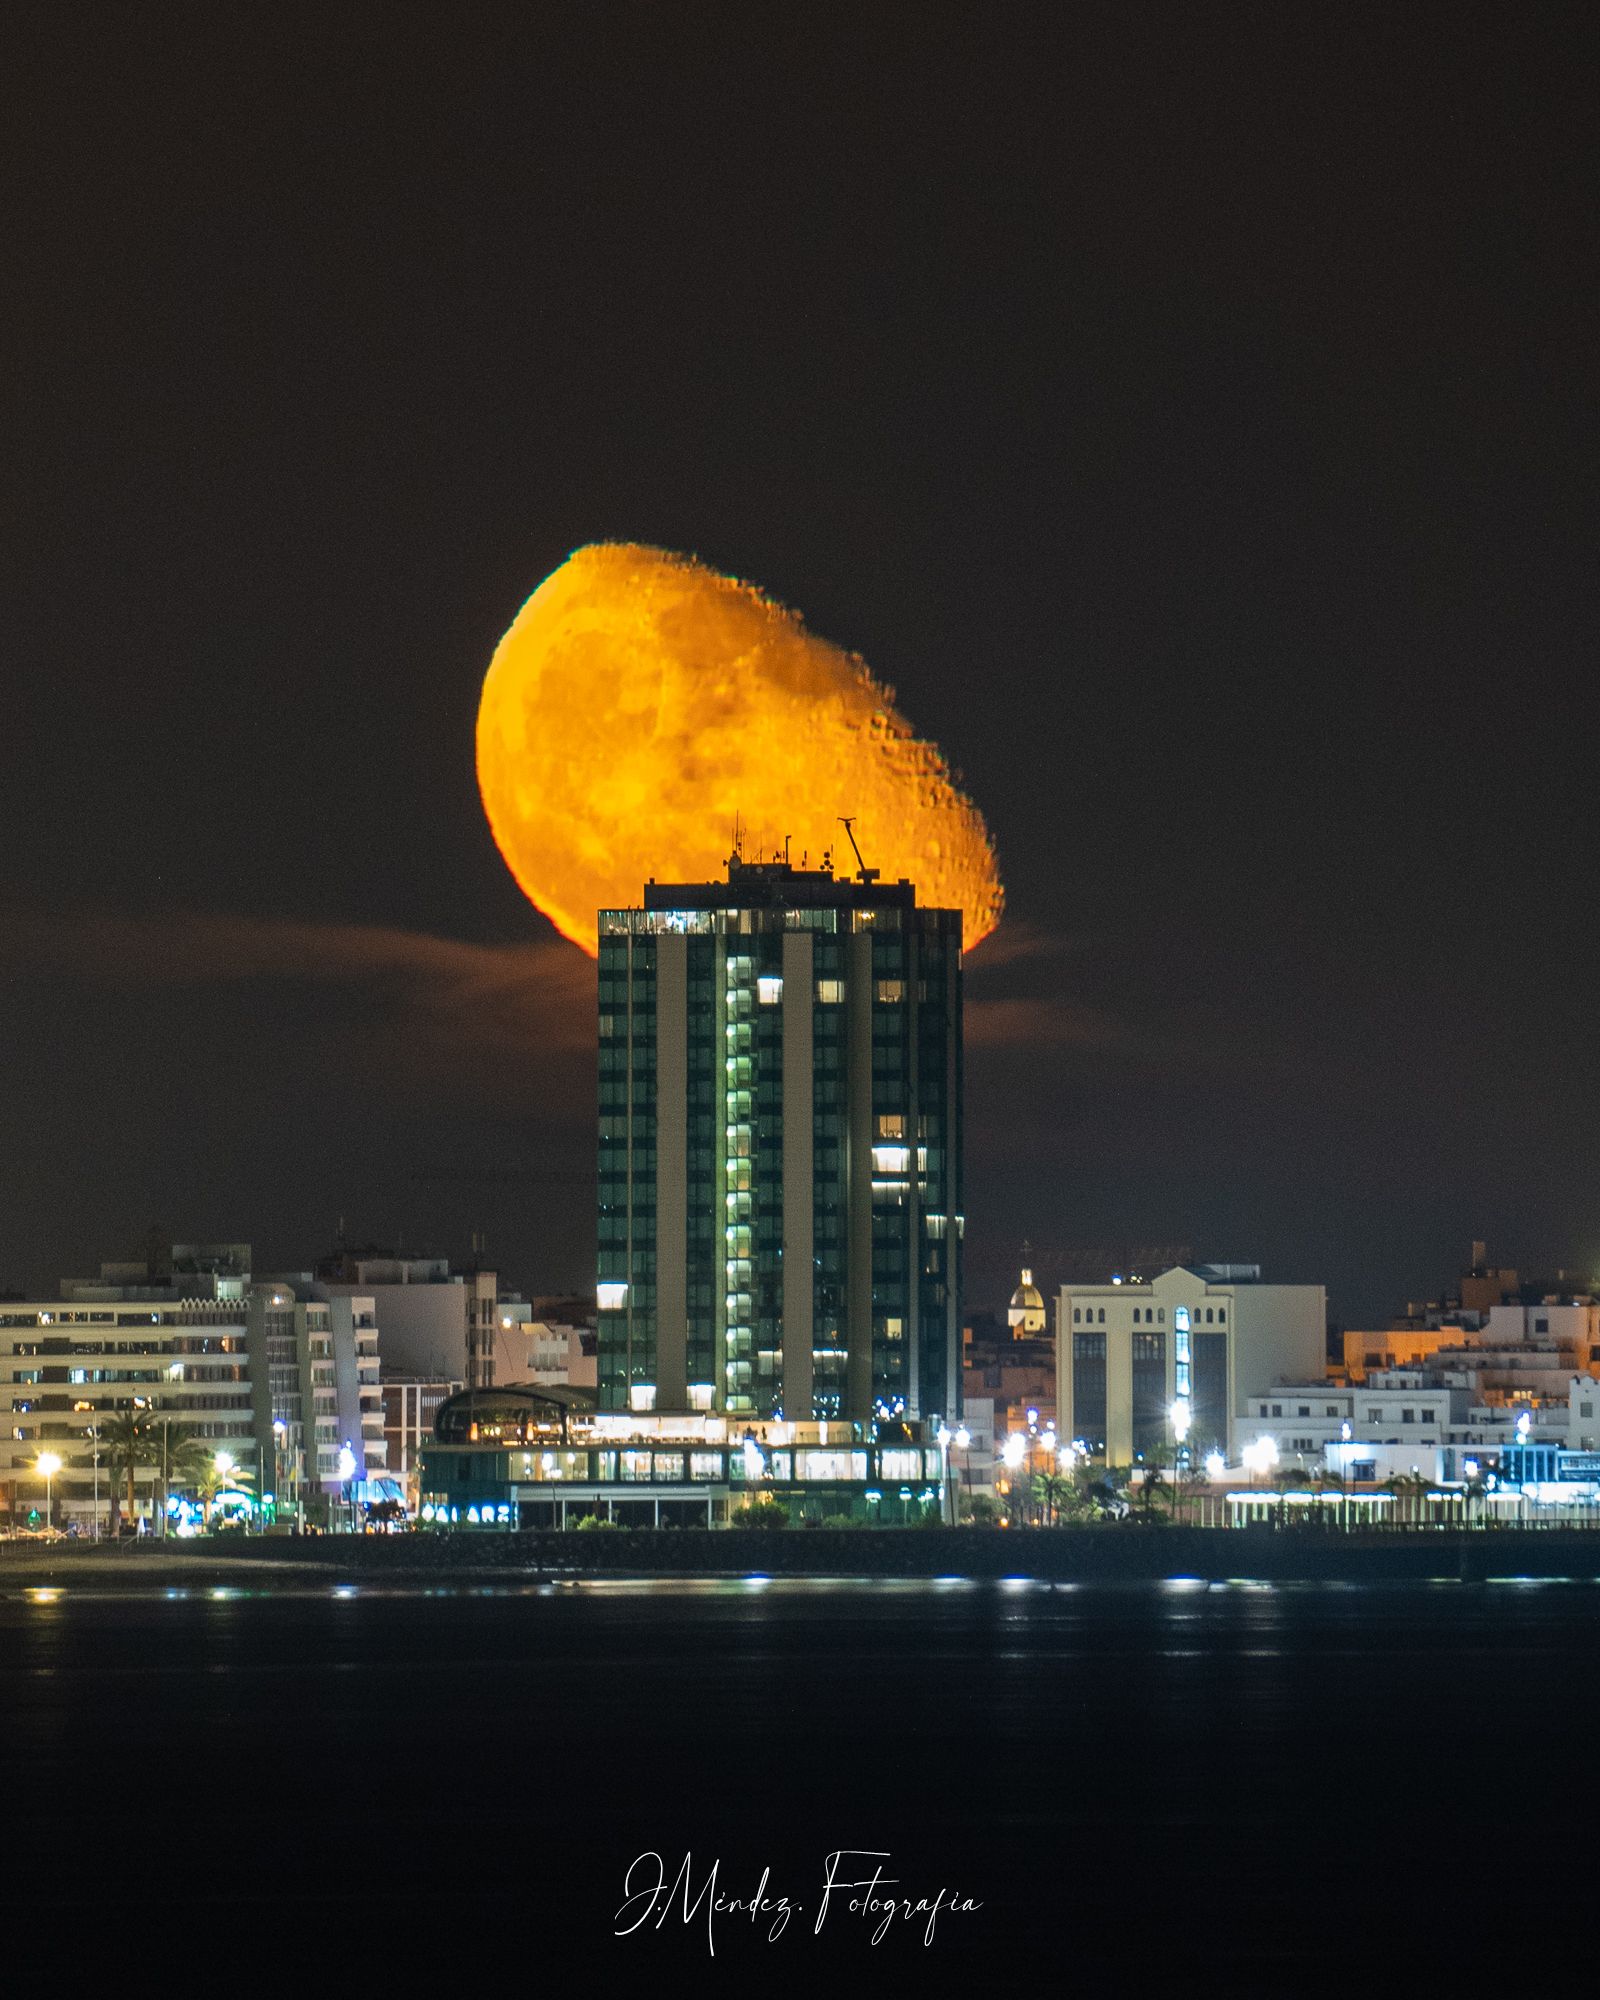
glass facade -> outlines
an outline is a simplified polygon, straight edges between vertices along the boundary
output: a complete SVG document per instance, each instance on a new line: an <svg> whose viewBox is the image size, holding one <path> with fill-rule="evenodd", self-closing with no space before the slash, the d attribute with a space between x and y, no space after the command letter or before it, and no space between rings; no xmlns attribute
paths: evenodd
<svg viewBox="0 0 1600 2000"><path fill-rule="evenodd" d="M733 861L727 883L648 888L645 909L599 913L599 1397L602 1410L716 1410L737 1416L868 1420L880 1406L922 1418L957 1414L961 1268L961 914L917 908L912 887Z"/></svg>
<svg viewBox="0 0 1600 2000"><path fill-rule="evenodd" d="M1135 1455L1161 1456L1168 1437L1169 1412L1164 1331L1133 1333L1131 1367L1133 1448Z"/></svg>

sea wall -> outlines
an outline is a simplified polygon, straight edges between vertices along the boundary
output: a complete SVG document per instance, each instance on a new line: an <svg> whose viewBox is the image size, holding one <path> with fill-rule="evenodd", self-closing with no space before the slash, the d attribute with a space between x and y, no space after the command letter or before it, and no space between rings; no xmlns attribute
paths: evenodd
<svg viewBox="0 0 1600 2000"><path fill-rule="evenodd" d="M1032 1578L1062 1582L1110 1582L1184 1578L1283 1581L1414 1581L1538 1577L1600 1580L1600 1531L1563 1529L1408 1530L1342 1534L1263 1528L1214 1529L1118 1526L1088 1529L718 1530L427 1533L398 1536L244 1537L75 1549L53 1544L52 1562L145 1578L166 1562L298 1566L375 1579L466 1573L631 1575Z"/></svg>

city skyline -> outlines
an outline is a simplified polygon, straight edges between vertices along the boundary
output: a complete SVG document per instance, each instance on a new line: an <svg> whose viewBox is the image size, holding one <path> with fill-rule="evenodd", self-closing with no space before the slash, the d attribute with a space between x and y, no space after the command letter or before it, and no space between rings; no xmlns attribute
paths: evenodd
<svg viewBox="0 0 1600 2000"><path fill-rule="evenodd" d="M11 415L3 993L17 1143L4 1161L2 1282L35 1290L152 1224L254 1238L284 1263L332 1244L340 1214L358 1238L464 1247L476 1231L526 1283L566 1290L592 1275L592 968L530 915L482 823L471 724L488 659L529 589L584 540L636 535L760 580L891 682L991 823L1009 891L1006 923L968 963L970 1297L1003 1297L1022 1244L1176 1243L1328 1289L1337 1320L1372 1321L1439 1282L1474 1236L1527 1269L1592 1269L1598 1256L1584 765L1570 694L1592 653L1584 307L1569 274L1588 267L1578 74L1551 15L1434 36L1420 17L1295 41L1201 20L1017 21L1003 47L971 23L908 41L867 20L836 41L641 22L626 54L599 21L546 37L531 99L497 23L467 24L437 59L397 23L374 91L367 38L331 20L305 48L267 24L79 23L37 15L19 29L10 79L26 215ZM840 137L816 154L818 101ZM277 134L266 174L247 134Z"/></svg>

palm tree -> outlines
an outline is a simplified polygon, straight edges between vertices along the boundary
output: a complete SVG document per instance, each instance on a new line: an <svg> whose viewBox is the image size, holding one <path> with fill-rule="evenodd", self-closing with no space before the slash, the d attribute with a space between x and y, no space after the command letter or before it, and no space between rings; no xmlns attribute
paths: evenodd
<svg viewBox="0 0 1600 2000"><path fill-rule="evenodd" d="M1042 1507L1045 1525L1058 1525L1061 1505L1072 1488L1068 1476L1052 1470L1035 1474L1032 1483L1033 1499Z"/></svg>
<svg viewBox="0 0 1600 2000"><path fill-rule="evenodd" d="M138 1405L128 1410L115 1412L100 1424L100 1441L108 1459L113 1513L119 1508L118 1473L126 1473L127 1516L132 1520L136 1511L136 1472L138 1467L159 1461L159 1440L155 1437L153 1413L147 1408Z"/></svg>
<svg viewBox="0 0 1600 2000"><path fill-rule="evenodd" d="M207 1446L183 1429L180 1419L161 1417L153 1420L151 1432L154 1449L152 1461L157 1467L157 1512L161 1532L165 1532L168 1498L172 1488L194 1484L208 1455Z"/></svg>
<svg viewBox="0 0 1600 2000"><path fill-rule="evenodd" d="M1336 1495L1340 1498L1339 1517L1341 1527L1348 1529L1348 1494L1345 1480L1340 1474L1321 1466L1313 1475L1319 1493Z"/></svg>
<svg viewBox="0 0 1600 2000"><path fill-rule="evenodd" d="M209 1521L212 1507L223 1492L248 1492L254 1477L252 1470L239 1462L226 1450L211 1455L195 1482Z"/></svg>
<svg viewBox="0 0 1600 2000"><path fill-rule="evenodd" d="M1152 1465L1145 1469L1140 1491L1140 1510L1147 1525L1157 1519L1158 1505L1164 1496L1164 1490L1170 1486L1170 1482L1159 1466Z"/></svg>
<svg viewBox="0 0 1600 2000"><path fill-rule="evenodd" d="M169 1445L164 1468L163 1505L168 1491L198 1491L213 1463L216 1451L208 1442L194 1435L182 1434Z"/></svg>
<svg viewBox="0 0 1600 2000"><path fill-rule="evenodd" d="M1419 1473L1395 1474L1384 1482L1385 1490L1395 1497L1397 1505L1397 1513L1410 1524L1416 1525L1420 1517L1422 1496L1432 1491L1432 1482Z"/></svg>

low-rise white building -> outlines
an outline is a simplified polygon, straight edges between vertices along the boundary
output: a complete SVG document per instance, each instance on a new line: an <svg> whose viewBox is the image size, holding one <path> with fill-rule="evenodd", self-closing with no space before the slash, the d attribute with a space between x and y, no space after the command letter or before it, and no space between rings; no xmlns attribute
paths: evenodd
<svg viewBox="0 0 1600 2000"><path fill-rule="evenodd" d="M1600 1449L1600 1382L1588 1375L1568 1377L1559 1398L1544 1388L1522 1399L1486 1404L1473 1401L1470 1384L1427 1369L1379 1371L1357 1386L1324 1382L1280 1383L1253 1398L1237 1424L1241 1459L1270 1440L1272 1463L1309 1474L1321 1466L1357 1483L1381 1482L1398 1474L1417 1473L1443 1485L1460 1485L1494 1465L1498 1453L1517 1445L1545 1445L1577 1451Z"/></svg>

